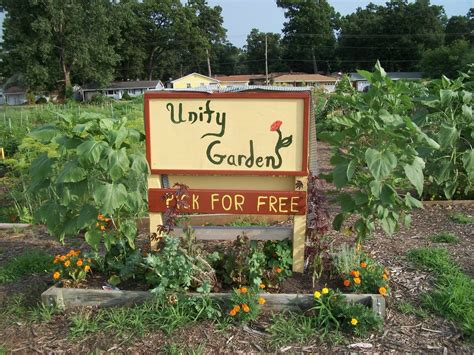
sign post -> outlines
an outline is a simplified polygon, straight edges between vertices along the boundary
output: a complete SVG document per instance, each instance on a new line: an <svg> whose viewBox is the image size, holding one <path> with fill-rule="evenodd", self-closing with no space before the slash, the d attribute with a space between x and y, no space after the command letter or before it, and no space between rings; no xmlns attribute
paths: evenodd
<svg viewBox="0 0 474 355"><path fill-rule="evenodd" d="M296 92L261 92L251 91L232 93L215 93L163 91L145 93L145 121L147 158L152 174L149 179L150 232L155 232L158 224L162 224L162 214L170 203L164 197L176 182L189 185L189 206L184 213L279 215L294 215L293 242L293 270L303 272L306 222L306 184L308 172L308 148L310 101L310 91ZM303 182L304 188L300 191L295 190L297 180Z"/></svg>

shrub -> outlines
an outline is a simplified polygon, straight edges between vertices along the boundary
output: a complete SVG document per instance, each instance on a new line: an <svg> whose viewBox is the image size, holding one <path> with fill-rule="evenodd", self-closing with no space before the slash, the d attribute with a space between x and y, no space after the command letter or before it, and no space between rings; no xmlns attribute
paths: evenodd
<svg viewBox="0 0 474 355"><path fill-rule="evenodd" d="M131 100L132 98L126 90L122 96L122 100Z"/></svg>

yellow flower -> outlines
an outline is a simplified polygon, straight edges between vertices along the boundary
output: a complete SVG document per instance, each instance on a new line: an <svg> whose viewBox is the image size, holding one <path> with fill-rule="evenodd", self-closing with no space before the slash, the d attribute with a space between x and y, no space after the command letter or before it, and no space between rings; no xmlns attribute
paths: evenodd
<svg viewBox="0 0 474 355"><path fill-rule="evenodd" d="M68 260L64 262L64 266L67 267L71 266L70 265L70 260Z"/></svg>
<svg viewBox="0 0 474 355"><path fill-rule="evenodd" d="M249 306L246 304L242 304L242 310L246 313L248 313L250 310Z"/></svg>
<svg viewBox="0 0 474 355"><path fill-rule="evenodd" d="M247 293L248 289L246 287L242 287L240 290L241 293L243 294Z"/></svg>
<svg viewBox="0 0 474 355"><path fill-rule="evenodd" d="M327 288L323 288L322 290L322 294L328 294L329 293L329 289Z"/></svg>
<svg viewBox="0 0 474 355"><path fill-rule="evenodd" d="M85 265L84 270L85 272L86 270L86 272L90 270L90 266L89 265Z"/></svg>
<svg viewBox="0 0 474 355"><path fill-rule="evenodd" d="M388 275L384 273L382 277L385 281L386 280L388 279Z"/></svg>
<svg viewBox="0 0 474 355"><path fill-rule="evenodd" d="M358 324L358 320L356 318L352 318L351 323L354 327L355 326Z"/></svg>
<svg viewBox="0 0 474 355"><path fill-rule="evenodd" d="M355 284L359 285L361 283L361 279L359 277L355 277L357 278L353 278L355 279L353 280Z"/></svg>
<svg viewBox="0 0 474 355"><path fill-rule="evenodd" d="M261 305L262 305L266 303L266 301L263 297L259 297L258 299L258 303Z"/></svg>
<svg viewBox="0 0 474 355"><path fill-rule="evenodd" d="M385 287L380 287L379 289L379 293L384 296L386 295L387 291Z"/></svg>
<svg viewBox="0 0 474 355"><path fill-rule="evenodd" d="M319 299L321 297L321 293L317 291L314 292L314 297L315 299Z"/></svg>
<svg viewBox="0 0 474 355"><path fill-rule="evenodd" d="M55 272L53 275L53 279L57 280L58 279L60 278L60 273L59 272Z"/></svg>
<svg viewBox="0 0 474 355"><path fill-rule="evenodd" d="M265 287L265 283L264 285L263 283L259 285L260 290L261 289L265 289L266 285Z"/></svg>

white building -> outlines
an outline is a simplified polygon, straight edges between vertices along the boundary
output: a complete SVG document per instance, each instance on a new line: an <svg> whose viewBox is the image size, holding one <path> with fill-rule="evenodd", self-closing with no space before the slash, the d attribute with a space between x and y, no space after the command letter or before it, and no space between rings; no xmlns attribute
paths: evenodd
<svg viewBox="0 0 474 355"><path fill-rule="evenodd" d="M422 80L422 72L386 72L387 76L393 80ZM362 92L368 90L370 85L368 81L364 77L357 73L350 73L349 76L351 82L354 88L358 91Z"/></svg>
<svg viewBox="0 0 474 355"><path fill-rule="evenodd" d="M101 95L112 98L118 100L122 99L126 92L131 97L142 95L145 91L150 90L162 88L163 86L162 82L158 80L153 81L135 81L113 82L106 86L102 88L95 86L85 86L77 90L80 94L81 99L84 101L89 101L95 96Z"/></svg>

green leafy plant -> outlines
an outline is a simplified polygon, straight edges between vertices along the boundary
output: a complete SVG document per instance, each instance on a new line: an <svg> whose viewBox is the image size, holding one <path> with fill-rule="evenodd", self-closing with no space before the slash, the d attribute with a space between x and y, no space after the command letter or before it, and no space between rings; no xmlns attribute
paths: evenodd
<svg viewBox="0 0 474 355"><path fill-rule="evenodd" d="M334 268L339 275L349 275L351 272L353 270L359 266L361 261L361 254L357 248L346 243L343 243L337 247L333 247L330 252L332 259Z"/></svg>
<svg viewBox="0 0 474 355"><path fill-rule="evenodd" d="M474 222L474 216L469 215L464 213L458 212L454 212L449 215L449 218L453 221L460 224L473 224Z"/></svg>
<svg viewBox="0 0 474 355"><path fill-rule="evenodd" d="M31 178L29 191L42 199L42 203L35 215L35 221L44 223L50 232L62 241L68 236L84 232L85 239L96 251L102 242L108 252L115 246L126 253L128 248L135 249L135 239L137 231L135 220L146 211L146 178L148 171L148 164L139 148L143 141L143 137L137 130L126 128L127 118L111 119L99 114L83 112L79 115L59 114L60 119L57 124L43 125L31 131L30 136L45 146L53 147L58 152L54 155L47 153L41 154L32 162L29 169ZM96 228L98 214L108 215L111 219L110 228L105 231Z"/></svg>
<svg viewBox="0 0 474 355"><path fill-rule="evenodd" d="M266 300L259 295L260 287L253 286L248 288L246 287L242 287L233 290L232 294L229 301L232 308L230 310L228 314L237 322L246 323L257 318L260 312L261 306L265 304Z"/></svg>
<svg viewBox="0 0 474 355"><path fill-rule="evenodd" d="M474 150L473 146L474 132L474 123L472 90L474 86L474 64L467 74L461 74L456 80L451 80L444 76L438 80L431 81L428 85L429 92L427 97L421 100L421 104L425 109L419 113L417 122L423 130L440 144L440 149L435 150L431 149L419 150L426 161L425 173L428 177L427 190L428 195L434 197L442 195L448 199L458 196L468 196L473 193L474 179Z"/></svg>
<svg viewBox="0 0 474 355"><path fill-rule="evenodd" d="M270 324L266 330L271 335L271 345L278 348L282 346L294 343L303 343L308 341L315 333L315 329L314 320L310 317L301 314L291 313L281 313L277 314L274 314L270 323Z"/></svg>
<svg viewBox="0 0 474 355"><path fill-rule="evenodd" d="M266 270L264 280L269 286L277 286L279 283L292 275L292 247L291 242L287 240L281 241L266 241L263 247L263 252L267 261L266 262Z"/></svg>
<svg viewBox="0 0 474 355"><path fill-rule="evenodd" d="M25 275L29 275L37 273L47 273L52 269L51 258L50 256L43 252L33 251L28 251L21 255L14 258L4 265L0 267L0 284L14 281Z"/></svg>
<svg viewBox="0 0 474 355"><path fill-rule="evenodd" d="M440 233L429 236L429 240L436 243L457 243L459 242L459 238L455 233L449 232L440 232Z"/></svg>
<svg viewBox="0 0 474 355"><path fill-rule="evenodd" d="M355 193L341 192L337 198L343 210L334 218L333 227L339 231L349 215L360 216L350 227L360 240L371 234L378 224L388 234L393 234L399 227L400 222L408 226L411 220L409 212L413 208L421 208L422 204L408 189L413 188L420 197L423 191L424 176L424 162L417 149L424 147L439 148L438 144L424 133L413 121L411 116L415 107L412 98L420 90L416 84L402 81L392 81L386 74L378 62L373 73L358 71L370 84L370 90L366 93L358 93L337 98L347 106L343 114L337 115L331 119L341 127L341 132L327 132L319 136L330 143L334 148L331 163L335 166L332 175L326 177L340 190L349 188L354 189Z"/></svg>
<svg viewBox="0 0 474 355"><path fill-rule="evenodd" d="M87 274L91 269L91 258L86 258L82 255L80 250L72 250L64 255L56 255L53 261L53 280L61 280L63 284L67 284L71 280L73 284L77 284L84 280L85 280Z"/></svg>

